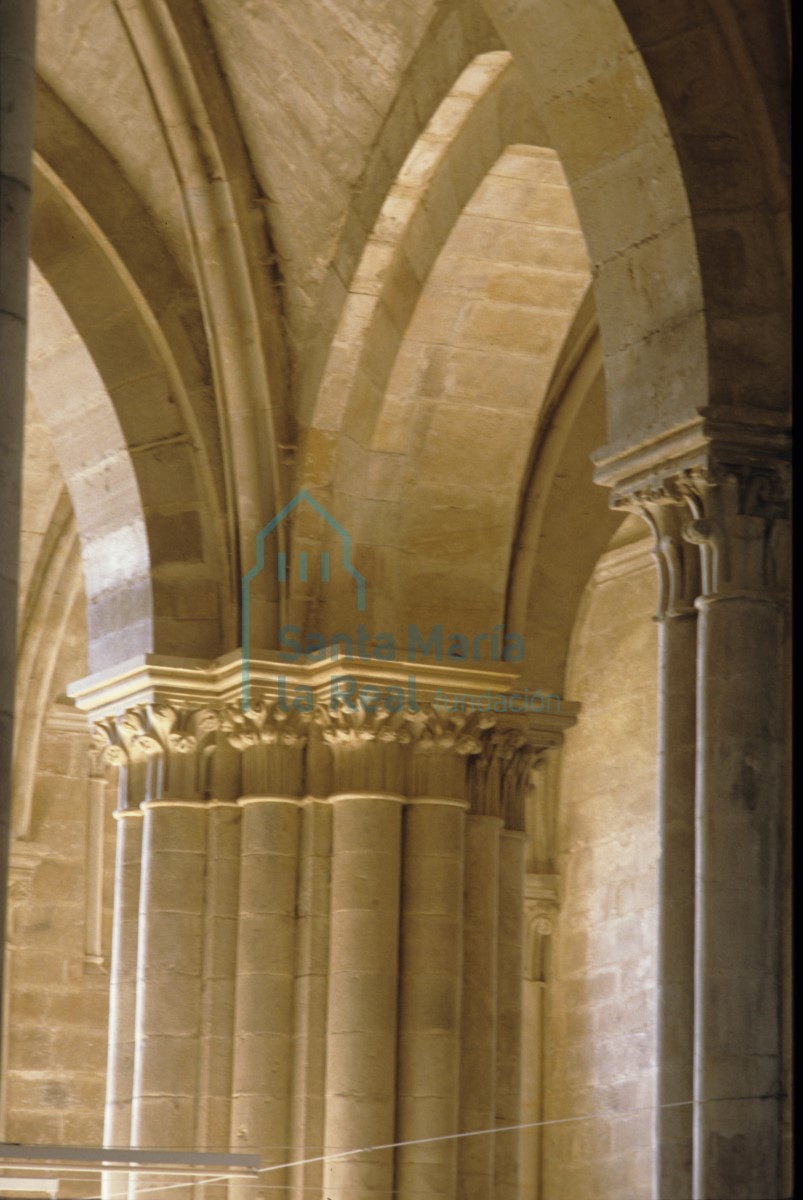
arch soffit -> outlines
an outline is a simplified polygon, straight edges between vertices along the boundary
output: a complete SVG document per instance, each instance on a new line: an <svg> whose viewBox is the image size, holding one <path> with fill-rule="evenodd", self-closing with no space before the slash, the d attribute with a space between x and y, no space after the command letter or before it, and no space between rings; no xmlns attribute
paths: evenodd
<svg viewBox="0 0 803 1200"><path fill-rule="evenodd" d="M363 483L358 490L378 501L387 494L400 497L399 514L393 524L399 574L392 591L407 604L406 621L417 620L435 600L432 622L447 612L462 613L467 627L489 628L502 619L518 499L533 437L541 424L549 380L577 308L589 284L588 265L576 215L559 161L552 150L514 143L503 151L465 206L428 279L391 374L380 422L372 442L374 463L354 448L352 478L373 477L373 487Z"/></svg>
<svg viewBox="0 0 803 1200"><path fill-rule="evenodd" d="M525 637L525 659L521 667L522 674L535 685L563 694L569 645L584 590L595 565L623 517L609 509L607 493L593 482L591 452L605 439L605 391L602 350L592 291L590 287L579 307L552 376L524 478L511 556L504 627Z"/></svg>
<svg viewBox="0 0 803 1200"><path fill-rule="evenodd" d="M344 488L340 501L346 511L352 509L347 497L357 485L367 511L372 497L398 496L401 456L387 453L388 398L387 392L399 351L434 266L468 202L508 144L543 142L543 129L534 116L509 55L505 51L480 55L461 75L409 155L386 200L353 279L318 398L313 424L303 441L298 483L324 491L331 501ZM371 453L374 444L376 460L368 470L371 479L361 488L354 481L364 472L354 464L354 452ZM377 537L363 529L365 513L354 514L357 540L377 543ZM306 536L305 514L299 514L299 536ZM330 588L326 594L327 607L334 598ZM375 564L377 576L386 572Z"/></svg>
<svg viewBox="0 0 803 1200"><path fill-rule="evenodd" d="M646 67L613 0L592 6L578 0L545 7L534 0L482 0L484 7L521 70L569 180L592 265L596 305L604 351L608 407L608 436L612 446L632 444L684 423L708 403L708 357L701 274L687 193L667 119Z"/></svg>
<svg viewBox="0 0 803 1200"><path fill-rule="evenodd" d="M367 445L380 414L384 394L406 329L431 271L463 209L506 145L543 141L543 130L523 96L515 67L508 52L493 52L479 56L461 75L414 146L388 194L353 277L299 459L299 480L321 487L331 486L331 462L337 435L342 433Z"/></svg>
<svg viewBox="0 0 803 1200"><path fill-rule="evenodd" d="M229 581L232 592L227 608L238 613L240 568L252 558L258 533L269 515L280 507L289 482L281 449L290 442L291 415L287 405L284 338L277 296L270 273L273 254L256 183L228 87L202 8L169 2L157 12L146 0L126 0L115 7L147 85L157 123L169 152L187 232L200 305L203 312L222 441L229 516ZM274 639L282 597L274 589L266 605L259 604L250 617L258 637L269 644Z"/></svg>
<svg viewBox="0 0 803 1200"><path fill-rule="evenodd" d="M791 282L790 172L790 54L787 6L774 0L757 0L736 6L726 0L698 0L677 6L637 0L616 1L646 64L670 128L691 205L705 300L709 344L710 404L788 408L788 343L790 332L789 293Z"/></svg>
<svg viewBox="0 0 803 1200"><path fill-rule="evenodd" d="M479 3L467 3L463 0L447 0L436 5L431 18L406 69L354 185L338 237L336 250L322 284L311 327L315 335L303 346L298 411L301 425L308 424L337 323L347 300L352 280L382 207L408 155L454 83L479 55L502 49L502 43Z"/></svg>
<svg viewBox="0 0 803 1200"><path fill-rule="evenodd" d="M38 153L35 157L32 254L39 273L42 297L58 315L49 331L43 329L39 362L33 356L30 367L33 390L63 467L82 541L90 618L90 661L93 669L157 648L161 653L210 654L219 652L221 615L218 588L227 554L215 480L193 406L196 399L173 352L170 324L166 332L115 248L54 170ZM74 494L78 484L74 474L114 460L119 468L109 485L115 509L145 533L144 549L136 536L136 555L112 537L106 548L122 573L111 591L85 557L95 542L98 514ZM70 377L67 358L72 358L86 395L71 387L74 428L66 426L67 408L58 409ZM85 438L80 461L71 461L79 437ZM92 428L86 405L91 394L97 421ZM56 328L68 328L60 348L54 342ZM125 571L133 572L127 593Z"/></svg>
<svg viewBox="0 0 803 1200"><path fill-rule="evenodd" d="M64 635L76 602L84 589L79 541L68 493L62 485L32 570L21 615L15 695L15 728L14 751L15 794L12 826L15 838L30 838L36 773L42 731L52 698L54 676L63 648Z"/></svg>
<svg viewBox="0 0 803 1200"><path fill-rule="evenodd" d="M93 359L57 294L35 265L31 268L28 383L57 455L79 529L87 595L91 665L96 669L154 649L153 599L150 575L151 563L142 502L130 455L114 407Z"/></svg>

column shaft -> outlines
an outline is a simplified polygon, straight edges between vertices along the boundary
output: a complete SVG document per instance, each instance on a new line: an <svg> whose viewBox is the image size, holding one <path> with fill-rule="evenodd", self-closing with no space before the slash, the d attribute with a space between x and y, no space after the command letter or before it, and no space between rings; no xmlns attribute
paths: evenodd
<svg viewBox="0 0 803 1200"><path fill-rule="evenodd" d="M84 960L87 967L97 968L103 965L103 897L104 835L106 812L106 779L94 776L89 779L89 793L87 811Z"/></svg>
<svg viewBox="0 0 803 1200"><path fill-rule="evenodd" d="M194 1147L196 1134L202 985L204 881L208 811L204 805L182 802L157 801L143 804L144 812L137 993L136 1048L133 1101L132 1142L135 1146L178 1149ZM192 1185L174 1192L178 1200L192 1196ZM157 1184L153 1176L148 1176L149 1186Z"/></svg>
<svg viewBox="0 0 803 1200"><path fill-rule="evenodd" d="M655 1142L654 1189L656 1200L686 1200L692 1189L692 1123L694 1016L694 948L695 762L696 706L695 687L697 622L695 612L662 617L659 624L658 759L658 832L661 851L658 866L658 974L656 1099L654 1124Z"/></svg>
<svg viewBox="0 0 803 1200"><path fill-rule="evenodd" d="M136 991L143 814L139 809L116 814L117 831L112 944L110 968L108 1056L103 1141L109 1147L123 1147L131 1144L133 1082L136 1039ZM118 1173L107 1173L103 1180L104 1197L124 1194L125 1188Z"/></svg>
<svg viewBox="0 0 803 1200"><path fill-rule="evenodd" d="M325 1133L326 1153L332 1154L394 1142L395 1117L400 864L402 803L397 798L361 795L334 797L330 943L330 969L327 1032L327 1099ZM330 1200L386 1200L393 1188L393 1150L383 1150L336 1159L326 1163L323 1194Z"/></svg>
<svg viewBox="0 0 803 1200"><path fill-rule="evenodd" d="M504 829L499 836L496 1065L496 1127L498 1131L494 1137L494 1200L519 1200L519 1132L502 1133L505 1126L517 1126L521 1121L521 1031L522 1013L524 884L526 841L524 834Z"/></svg>
<svg viewBox="0 0 803 1200"><path fill-rule="evenodd" d="M781 1196L781 1118L782 896L785 701L781 609L767 596L738 593L700 600L698 672L698 768L697 772L695 1122L694 1200L769 1199Z"/></svg>
<svg viewBox="0 0 803 1200"><path fill-rule="evenodd" d="M301 812L300 859L297 916L293 1091L292 1112L292 1156L294 1160L314 1159L322 1154L325 1123L326 1033L329 956L329 908L332 808L327 803L311 802L304 805ZM322 1189L323 1163L314 1161L292 1168L290 1194L297 1200L307 1200Z"/></svg>
<svg viewBox="0 0 803 1200"><path fill-rule="evenodd" d="M239 894L240 808L235 804L217 804L210 809L208 817L206 869L204 903L204 937L196 1146L198 1150L227 1150L229 1146L234 1027L237 932ZM228 1194L227 1184L197 1185L196 1195L204 1200L216 1200Z"/></svg>
<svg viewBox="0 0 803 1200"><path fill-rule="evenodd" d="M499 837L502 821L495 817L471 814L466 818L460 1097L460 1131L493 1130L496 1124L497 947L499 890ZM486 1133L479 1136L460 1139L458 1147L458 1194L466 1200L494 1200L494 1135Z"/></svg>
<svg viewBox="0 0 803 1200"><path fill-rule="evenodd" d="M413 802L405 809L403 841L397 1140L401 1142L437 1137L449 1138L457 1130L459 1115L460 1023L462 972L463 855L465 815L462 803ZM419 1200L421 1196L453 1198L457 1189L457 1141L446 1140L398 1148L396 1158L396 1190L400 1200Z"/></svg>
<svg viewBox="0 0 803 1200"><path fill-rule="evenodd" d="M520 1171L522 1200L541 1200L541 1171L542 1131L538 1123L543 1120L543 1099L545 1015L545 981L527 979L523 986L522 1021L522 1063L526 1065L522 1080L521 1123L533 1127L522 1129L520 1140Z"/></svg>
<svg viewBox="0 0 803 1200"><path fill-rule="evenodd" d="M266 1166L277 1166L290 1160L290 1086L292 1062L294 964L299 812L295 800L267 798L242 799L239 913L237 953L237 985L231 1119L231 1149L258 1152ZM262 1177L263 1188L247 1182L231 1185L232 1196L258 1200L273 1196L288 1186L287 1172L278 1169Z"/></svg>

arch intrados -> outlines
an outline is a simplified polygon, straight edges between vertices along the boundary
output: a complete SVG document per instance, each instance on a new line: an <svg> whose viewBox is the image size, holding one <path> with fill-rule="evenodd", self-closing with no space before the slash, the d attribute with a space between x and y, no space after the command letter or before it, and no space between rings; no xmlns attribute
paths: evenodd
<svg viewBox="0 0 803 1200"><path fill-rule="evenodd" d="M217 482L208 463L208 428L204 433L196 406L204 403L196 377L188 381L174 354L165 329L118 252L54 169L37 153L34 164L34 188L32 258L73 326L72 338L82 343L93 366L93 393L105 393L115 422L104 424L110 454L125 453L131 465L147 540L148 571L126 552L132 571L130 595L105 608L101 619L93 605L93 571L85 565L91 626L90 661L94 669L155 648L164 653L212 655L221 651L227 621L232 628L227 641L233 646L236 613L231 604L209 602L197 618L184 615L200 605L188 595L226 589L227 540ZM74 503L82 544L88 529L82 505ZM70 432L51 428L55 447ZM120 495L128 496L131 488L120 479ZM39 397L45 413L46 397Z"/></svg>
<svg viewBox="0 0 803 1200"><path fill-rule="evenodd" d="M591 287L576 314L550 383L531 451L530 464L524 478L511 554L505 613L505 629L523 635L526 651L522 672L540 686L562 693L570 637L586 582L622 517L610 511L606 493L593 483L590 452L605 436L605 399L602 349Z"/></svg>
<svg viewBox="0 0 803 1200"><path fill-rule="evenodd" d="M28 384L49 434L62 471L78 526L89 611L90 662L94 669L154 648L154 623L150 557L143 504L125 438L110 397L94 361L55 290L33 262L31 269ZM114 612L126 614L124 620L108 621Z"/></svg>
<svg viewBox="0 0 803 1200"><path fill-rule="evenodd" d="M467 201L508 144L543 141L543 131L526 102L511 56L504 51L479 55L460 76L411 151L385 201L354 276L317 399L312 428L329 433L339 431L368 444L404 333L430 272Z"/></svg>
<svg viewBox="0 0 803 1200"><path fill-rule="evenodd" d="M667 118L646 65L614 0L592 5L576 0L546 7L535 0L482 0L483 7L515 59L568 178L594 273L594 293L605 357L609 442L614 446L646 439L695 416L709 401L708 352L700 265L687 190Z"/></svg>

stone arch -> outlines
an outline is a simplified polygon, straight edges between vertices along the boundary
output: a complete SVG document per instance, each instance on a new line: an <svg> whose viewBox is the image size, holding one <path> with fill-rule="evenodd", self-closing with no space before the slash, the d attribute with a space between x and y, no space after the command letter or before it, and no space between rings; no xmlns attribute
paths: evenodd
<svg viewBox="0 0 803 1200"><path fill-rule="evenodd" d="M485 631L502 621L515 518L532 440L540 426L554 364L589 281L582 236L562 169L552 149L516 143L507 145L462 210L419 301L390 378L380 428L371 445L377 458L383 451L387 466L378 477L396 485L401 502L396 523L397 573L392 589L405 606L405 620L437 624L445 613L456 613L467 630ZM394 470L391 451L401 459ZM372 495L381 496L381 482Z"/></svg>
<svg viewBox="0 0 803 1200"><path fill-rule="evenodd" d="M62 487L41 547L34 564L19 624L19 646L16 684L14 758L15 800L13 815L13 832L15 837L30 837L36 774L42 729L48 713L57 663L61 653L65 630L75 604L83 590L80 548L72 509L67 491Z"/></svg>
<svg viewBox="0 0 803 1200"><path fill-rule="evenodd" d="M614 3L590 7L571 0L549 11L526 2L506 6L491 0L485 6L521 69L560 158L573 193L592 266L610 408L608 435L614 445L636 434L644 437L692 418L708 397L703 295L687 195L666 120L644 64Z"/></svg>
<svg viewBox="0 0 803 1200"><path fill-rule="evenodd" d="M789 77L790 52L787 4L775 0L736 8L722 0L711 0L669 11L667 5L618 0L618 5L651 76L673 138L691 206L706 307L711 403L786 409L788 402L789 291L791 284Z"/></svg>
<svg viewBox="0 0 803 1200"><path fill-rule="evenodd" d="M485 9L522 70L569 178L589 250L605 356L611 446L645 439L694 419L698 411L711 403L755 403L755 394L769 367L772 376L767 403L777 407L785 371L772 359L784 328L783 302L766 266L770 236L766 218L755 219L750 211L759 197L742 193L754 189L757 169L776 200L769 208L778 209L780 189L766 182L776 172L777 147L766 156L743 135L745 89L753 97L762 90L754 79L746 89L745 45L735 27L728 32L742 70L728 60L721 34L725 5L644 5L632 0L590 7L574 0L547 9L531 0L482 0ZM774 19L757 17L766 43ZM699 72L701 59L710 60L710 71Z"/></svg>
<svg viewBox="0 0 803 1200"><path fill-rule="evenodd" d="M216 458L213 428L204 415L204 386L186 338L174 331L182 316L169 307L156 314L120 256L82 204L43 158L36 156L32 255L38 269L37 298L50 312L47 328L40 326L38 351L32 354L30 381L63 467L81 535L89 606L91 667L98 670L138 653L211 654L219 653L236 610L225 603L226 534L218 478L209 463ZM88 489L92 467L101 472L115 495L108 516L91 510L89 494L77 497L78 475ZM118 554L119 577L104 576L101 558L112 546ZM125 557L116 539L125 528L133 540ZM164 260L153 263L164 282ZM108 542L96 541L101 525ZM64 332L60 348L55 333Z"/></svg>
<svg viewBox="0 0 803 1200"><path fill-rule="evenodd" d="M592 570L623 518L609 509L605 492L593 483L590 452L604 441L606 402L602 350L592 292L590 287L579 307L556 364L533 442L522 488L511 553L505 616L506 629L522 633L527 651L521 672L546 690L563 694L567 656L579 605Z"/></svg>
<svg viewBox="0 0 803 1200"><path fill-rule="evenodd" d="M348 478L366 477L353 533L369 558L376 558L376 538L365 526L388 496L398 501L399 473L406 461L387 441L394 418L386 395L412 318L435 265L464 209L507 145L543 143L545 133L533 113L509 56L504 51L480 55L457 81L417 143L389 193L354 278L324 376L312 427L308 430L299 467L300 484L324 489L350 509ZM553 155L545 151L545 170L551 170ZM327 608L335 597L327 591Z"/></svg>
<svg viewBox="0 0 803 1200"><path fill-rule="evenodd" d="M155 649L155 641L151 560L143 504L126 442L108 393L93 360L59 298L36 267L32 263L28 383L56 451L79 529L87 594L91 667L97 669Z"/></svg>
<svg viewBox="0 0 803 1200"><path fill-rule="evenodd" d="M354 434L357 424L374 425L398 349L425 282L461 211L506 144L543 139L543 130L524 99L510 56L503 51L479 55L458 79L409 154L387 197L355 271L317 397L311 429ZM299 468L306 469L303 452ZM514 103L512 94L518 93L519 104Z"/></svg>
<svg viewBox="0 0 803 1200"><path fill-rule="evenodd" d="M217 432L221 440L229 524L229 583L237 584L268 512L282 501L286 461L281 452L291 438L286 401L285 341L275 280L260 268L272 262L273 247L258 199L258 190L224 76L219 69L215 49L205 17L196 7L169 6L159 14L143 0L117 7L121 25L135 55L169 159L187 241L216 400ZM268 600L263 597L251 613L252 625L262 630L262 640L274 640L280 617L282 595L274 587ZM236 615L239 588L227 598L227 607Z"/></svg>
<svg viewBox="0 0 803 1200"><path fill-rule="evenodd" d="M349 288L387 196L406 159L445 96L477 56L502 49L502 43L479 3L466 3L462 0L448 0L433 6L431 19L419 38L418 47L407 67L374 142L369 149L339 234L336 250L324 281L312 326L317 336L303 355L300 404L301 424L305 424L326 366L328 350L349 295Z"/></svg>

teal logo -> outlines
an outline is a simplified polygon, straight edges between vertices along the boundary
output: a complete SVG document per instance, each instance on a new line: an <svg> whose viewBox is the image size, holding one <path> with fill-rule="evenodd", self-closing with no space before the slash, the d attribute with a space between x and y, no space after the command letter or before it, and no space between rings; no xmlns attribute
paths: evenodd
<svg viewBox="0 0 803 1200"><path fill-rule="evenodd" d="M265 541L281 523L302 503L307 503L340 537L343 568L355 579L357 590L357 608L361 613L366 609L366 580L353 564L351 537L345 529L319 501L302 489L291 500L259 533L256 540L256 565L242 578L242 640L243 710L247 711L250 705L251 587L255 579L265 568ZM279 583L286 584L289 576L289 566L286 555L282 550L276 553L276 570ZM308 582L310 577L309 554L305 551L298 554L298 577L301 582ZM327 550L320 554L319 570L321 583L330 582L330 555Z"/></svg>
<svg viewBox="0 0 803 1200"><path fill-rule="evenodd" d="M408 624L406 639L388 631L371 630L361 621L353 631L324 634L320 631L305 631L294 625L284 625L279 631L279 656L283 662L323 663L328 659L337 664L342 659L399 662L406 651L406 661L413 664L420 658L457 665L523 662L525 655L524 637L497 624L489 631L470 635L438 624L424 631L416 624ZM353 564L351 537L341 524L308 492L301 490L257 535L255 565L242 579L242 710L250 709L251 587L258 575L266 568L266 539L303 501L339 536L343 567L356 583L356 607L360 613L366 609L366 580ZM333 713L339 709L375 711L379 706L396 713L405 707L418 712L415 674L408 675L406 686L381 687L358 681L353 675L341 674L330 679L330 703ZM518 693L448 693L438 688L434 706L446 712L495 712L526 713L552 711L553 699L560 713L560 696L527 689ZM290 683L294 690L290 694L286 675L278 676L278 704L285 711L313 712L315 699L311 685ZM284 551L278 550L275 559L276 576L280 585L286 585L292 569L301 583L310 582L310 555L300 551L290 564ZM331 567L329 551L322 551L317 569L320 583L330 582Z"/></svg>

